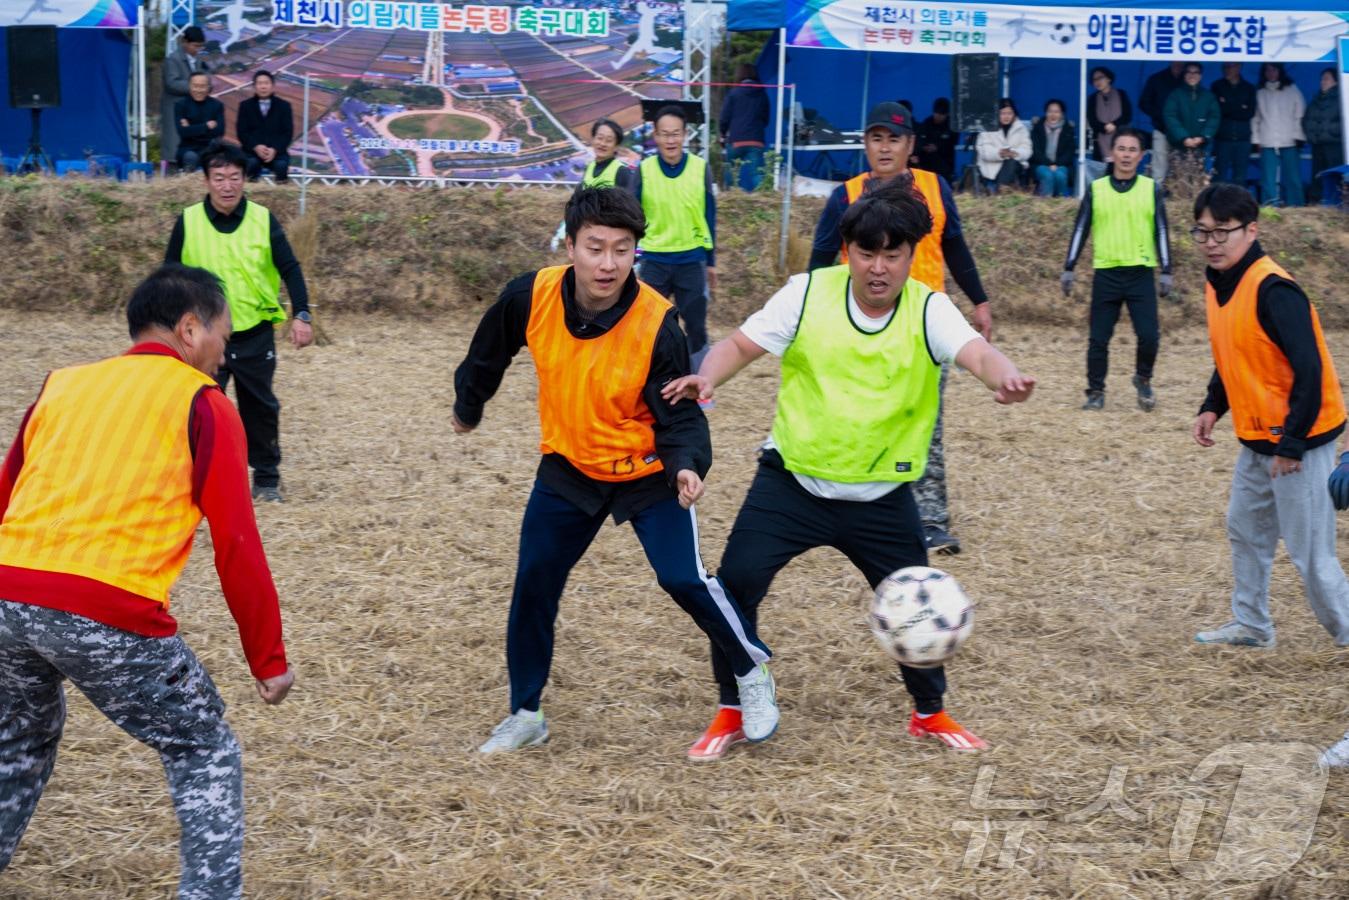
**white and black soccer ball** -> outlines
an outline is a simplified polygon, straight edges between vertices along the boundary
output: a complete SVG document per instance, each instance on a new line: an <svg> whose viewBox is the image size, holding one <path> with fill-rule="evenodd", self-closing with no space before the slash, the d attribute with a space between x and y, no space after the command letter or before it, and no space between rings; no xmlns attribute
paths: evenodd
<svg viewBox="0 0 1349 900"><path fill-rule="evenodd" d="M916 566L898 570L885 578L877 587L872 599L869 621L872 632L887 654L899 662L917 668L934 668L949 660L969 636L973 628L974 606L954 577L938 569Z"/></svg>
<svg viewBox="0 0 1349 900"><path fill-rule="evenodd" d="M1076 28L1074 23L1060 22L1054 26L1049 36L1051 40L1061 45L1065 45L1074 42L1076 35Z"/></svg>

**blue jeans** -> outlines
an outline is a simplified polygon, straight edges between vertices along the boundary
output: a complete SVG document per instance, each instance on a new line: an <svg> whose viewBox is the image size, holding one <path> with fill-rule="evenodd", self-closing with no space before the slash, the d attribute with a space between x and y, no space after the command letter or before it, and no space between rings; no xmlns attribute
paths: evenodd
<svg viewBox="0 0 1349 900"><path fill-rule="evenodd" d="M1247 182L1249 166L1249 159L1252 143L1248 140L1220 140L1215 143L1215 162L1214 181L1245 186Z"/></svg>
<svg viewBox="0 0 1349 900"><path fill-rule="evenodd" d="M764 147L745 146L729 148L727 152L728 169L727 174L727 187L732 187L731 183L733 176L741 189L747 192L755 191L762 179L765 153Z"/></svg>
<svg viewBox="0 0 1349 900"><path fill-rule="evenodd" d="M639 268L639 278L675 304L685 331L690 354L696 354L707 345L706 319L708 306L706 272L706 264L701 262L670 264L647 258L641 262Z"/></svg>
<svg viewBox="0 0 1349 900"><path fill-rule="evenodd" d="M1070 179L1070 170L1066 167L1061 166L1052 171L1048 166L1041 165L1036 167L1037 193L1041 196L1071 196Z"/></svg>
<svg viewBox="0 0 1349 900"><path fill-rule="evenodd" d="M1288 206L1303 206L1305 201L1300 172L1300 161L1298 149L1294 147L1276 149L1261 148L1261 202L1265 205L1275 205L1279 199L1279 183L1281 175L1284 203Z"/></svg>

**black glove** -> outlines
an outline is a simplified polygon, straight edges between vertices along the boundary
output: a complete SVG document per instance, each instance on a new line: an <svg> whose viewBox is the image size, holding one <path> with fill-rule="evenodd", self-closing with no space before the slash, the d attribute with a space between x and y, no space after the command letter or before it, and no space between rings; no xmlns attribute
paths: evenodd
<svg viewBox="0 0 1349 900"><path fill-rule="evenodd" d="M1328 488L1334 505L1337 510L1349 509L1349 452L1343 452L1340 457L1340 462L1330 475L1328 482Z"/></svg>
<svg viewBox="0 0 1349 900"><path fill-rule="evenodd" d="M1065 297L1070 297L1072 292L1075 277L1075 273L1069 270L1065 270L1061 275L1060 280L1062 291Z"/></svg>

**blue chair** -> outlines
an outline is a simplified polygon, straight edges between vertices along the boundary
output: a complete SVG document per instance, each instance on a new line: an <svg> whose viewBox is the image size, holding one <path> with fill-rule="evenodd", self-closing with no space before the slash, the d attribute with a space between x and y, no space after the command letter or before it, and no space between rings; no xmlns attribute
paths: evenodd
<svg viewBox="0 0 1349 900"><path fill-rule="evenodd" d="M121 164L118 175L119 179L124 181L129 180L131 175L135 173L143 174L145 180L150 180L153 176L155 168L155 164L148 162L134 162L128 161Z"/></svg>
<svg viewBox="0 0 1349 900"><path fill-rule="evenodd" d="M87 160L57 160L55 163L56 173L58 177L64 177L70 173L83 174L87 174L89 168Z"/></svg>
<svg viewBox="0 0 1349 900"><path fill-rule="evenodd" d="M17 173L21 159L17 157L0 157L0 169L4 169L4 173L12 175Z"/></svg>

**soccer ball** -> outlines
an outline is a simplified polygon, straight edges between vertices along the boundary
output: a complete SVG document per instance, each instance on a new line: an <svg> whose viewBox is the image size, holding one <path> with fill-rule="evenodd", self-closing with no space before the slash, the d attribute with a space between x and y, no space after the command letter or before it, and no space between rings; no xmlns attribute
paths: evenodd
<svg viewBox="0 0 1349 900"><path fill-rule="evenodd" d="M1055 25L1050 36L1051 40L1061 45L1065 45L1075 40L1076 34L1076 29L1075 24L1071 23L1060 22Z"/></svg>
<svg viewBox="0 0 1349 900"><path fill-rule="evenodd" d="M917 668L932 668L942 664L953 656L972 631L974 607L955 578L945 572L927 567L915 566L901 569L889 575L878 585L872 600L869 621L873 633L887 654L902 664Z"/></svg>

